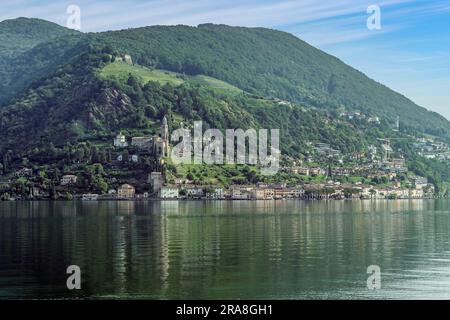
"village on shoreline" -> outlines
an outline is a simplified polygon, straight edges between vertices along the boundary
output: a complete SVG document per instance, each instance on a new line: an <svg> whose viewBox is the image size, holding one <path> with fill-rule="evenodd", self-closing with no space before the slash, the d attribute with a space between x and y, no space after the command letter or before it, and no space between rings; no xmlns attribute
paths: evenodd
<svg viewBox="0 0 450 320"><path fill-rule="evenodd" d="M151 188L150 192L137 193L135 187L129 184L123 184L117 189L110 189L106 194L91 193L77 194L61 200L79 200L88 201L111 200L284 200L288 199L309 200L372 200L389 199L393 200L400 199L429 199L436 198L435 187L422 177L415 177L411 179L411 188L404 188L399 181L392 186L385 187L364 185L360 183L348 184L343 184L339 182L329 181L325 183L311 183L289 187L286 183L276 184L269 184L261 183L245 185L232 185L225 187L214 185L196 185L178 178L174 184L165 184L162 172L152 172L148 178ZM73 175L65 175L61 180L62 185L68 186L77 182L77 177ZM42 197L35 197L27 200L49 200L49 194L43 194ZM25 200L11 198L10 200Z"/></svg>
<svg viewBox="0 0 450 320"><path fill-rule="evenodd" d="M98 194L88 194L76 195L73 199L80 199L86 201L109 200L233 200L295 200L375 200L388 199L392 200L401 199L431 199L436 197L434 190L430 185L419 179L418 178L415 187L410 189L390 187L388 188L377 188L372 186L352 185L344 185L336 184L331 182L323 185L314 184L292 187L282 184L233 185L227 188L216 186L176 185L158 185L157 180L152 193L136 194L134 187L128 184L124 184L117 190L112 190L107 194L102 195ZM161 173L152 173L153 178L157 177Z"/></svg>

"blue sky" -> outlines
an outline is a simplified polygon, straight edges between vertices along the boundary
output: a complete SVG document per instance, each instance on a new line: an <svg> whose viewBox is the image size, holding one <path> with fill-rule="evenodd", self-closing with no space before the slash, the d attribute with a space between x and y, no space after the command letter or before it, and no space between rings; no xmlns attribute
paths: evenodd
<svg viewBox="0 0 450 320"><path fill-rule="evenodd" d="M101 0L97 1L83 0L1 0L0 5L0 21L21 16L42 18L65 26L67 18L66 9L71 3L81 7L81 27L84 32L111 30L159 24L163 25L180 24L195 25L209 22L245 26L264 26L289 32L325 51L334 55L378 81L405 95L420 105L442 114L450 120L450 0L281 0L258 1L254 0L158 0L151 1L137 0ZM369 30L366 24L368 6L376 4L381 8L381 30Z"/></svg>

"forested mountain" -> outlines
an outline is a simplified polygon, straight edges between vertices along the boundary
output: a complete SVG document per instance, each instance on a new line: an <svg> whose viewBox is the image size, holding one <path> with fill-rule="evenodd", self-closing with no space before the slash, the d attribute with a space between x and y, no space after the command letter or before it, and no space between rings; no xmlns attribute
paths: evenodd
<svg viewBox="0 0 450 320"><path fill-rule="evenodd" d="M44 20L24 18L18 18L11 20L7 20L0 22L0 56L3 58L13 56L25 51L39 44L50 40L54 38L71 35L78 34L79 32L65 28L53 23Z"/></svg>
<svg viewBox="0 0 450 320"><path fill-rule="evenodd" d="M73 35L73 32L41 20L19 19L0 23L0 34L8 33L12 29L16 30L14 37L26 39L37 30L47 36L64 35L40 45L35 46L23 54L17 54L0 64L0 74L3 80L0 89L0 104L23 89L32 81L53 71L54 67L66 63L69 59L93 46L109 46L120 52L131 54L136 64L188 74L203 74L225 81L250 93L287 100L304 105L335 110L342 108L349 110L358 110L374 116L380 116L393 122L396 116L401 114L404 130L416 130L446 138L450 137L450 123L443 117L416 105L405 97L376 82L331 56L284 32L261 28L247 28L208 24L196 27L180 26L157 26L102 33ZM39 44L46 37L36 37ZM26 45L31 46L37 43L31 42Z"/></svg>
<svg viewBox="0 0 450 320"><path fill-rule="evenodd" d="M281 103L279 100L269 99L240 91L236 88L213 78L203 77L189 77L178 74L166 74L162 71L130 66L124 63L113 63L115 57L109 53L108 49L102 51L92 50L79 56L44 80L35 82L31 87L8 105L0 109L0 130L3 134L3 138L0 142L0 150L12 149L18 152L25 152L35 147L42 148L50 144L60 147L86 139L94 140L112 137L120 131L141 132L151 131L157 121L168 114L172 127L177 127L182 122L187 123L197 120L204 120L206 125L216 128L280 128L282 136L281 142L285 152L295 155L305 150L307 141L318 141L331 142L342 150L351 152L363 148L361 134L348 124L337 125L329 122L324 113L314 110L307 110L298 105ZM150 79L140 77L145 71ZM159 72L165 76L163 80L158 79Z"/></svg>
<svg viewBox="0 0 450 320"><path fill-rule="evenodd" d="M279 31L261 28L246 28L221 25L206 24L195 27L180 26L168 27L158 26L98 34L94 36L96 40L132 54L138 64L190 74L205 74L223 80L249 92L287 100L294 102L333 110L342 107L392 119L401 114L403 123L406 127L442 136L449 137L450 123L443 117L419 107L405 97L374 81L335 58L311 46L292 35Z"/></svg>
<svg viewBox="0 0 450 320"><path fill-rule="evenodd" d="M378 139L396 136L404 139L429 134L450 142L450 123L443 117L418 106L403 96L376 82L331 56L286 33L262 28L246 28L207 24L196 27L180 26L158 26L110 32L85 34L69 30L42 20L21 18L0 23L0 38L7 39L0 47L0 155L8 155L8 162L44 164L54 161L71 162L80 142L88 142L98 148L110 145L113 137L120 131L133 135L153 134L164 115L168 116L171 129L201 119L208 126L218 128L281 128L281 148L285 155L302 158L311 151L311 144L319 142L329 143L346 155L365 150ZM418 172L430 177L436 182L448 180L448 165L436 166L411 156L410 160ZM381 117L378 124L363 124L338 118L342 110L363 112L366 116ZM126 54L132 57L134 65L118 62L118 58ZM401 115L401 132L393 133L396 115Z"/></svg>
<svg viewBox="0 0 450 320"><path fill-rule="evenodd" d="M58 66L66 64L71 58L80 53L86 51L87 45L82 39L84 37L81 33L65 28L53 23L38 19L19 18L12 20L0 21L0 105L5 104L8 100L13 98L28 86L34 81L42 77L46 77L56 70Z"/></svg>

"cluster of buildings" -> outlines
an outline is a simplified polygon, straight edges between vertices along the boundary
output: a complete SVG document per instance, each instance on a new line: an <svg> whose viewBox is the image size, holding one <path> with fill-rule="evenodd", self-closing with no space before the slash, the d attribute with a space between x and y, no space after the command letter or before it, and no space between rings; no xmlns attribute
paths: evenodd
<svg viewBox="0 0 450 320"><path fill-rule="evenodd" d="M328 144L324 143L316 143L315 148L316 154L320 156L335 157L337 157L341 155L341 153L340 151L333 148Z"/></svg>
<svg viewBox="0 0 450 320"><path fill-rule="evenodd" d="M412 185L405 187L399 182L395 183L391 186L377 186L365 185L361 183L349 184L342 184L338 182L329 182L321 184L309 184L303 186L305 191L303 198L311 200L334 199L411 199L432 198L435 194L435 189L433 185L428 183L427 178L415 177L411 179Z"/></svg>
<svg viewBox="0 0 450 320"><path fill-rule="evenodd" d="M345 166L342 154L330 144L324 143L308 143L314 150L319 163L325 158L332 158L340 160L338 166L326 164L326 168L313 163L313 158L309 155L304 159L311 166L297 165L296 160L281 170L297 175L312 176L321 176L332 181L325 183L307 183L296 186L288 186L284 184L231 185L227 188L214 185L197 185L176 178L174 184L166 184L162 172L152 172L148 177L147 183L151 186L149 190L143 194L137 194L135 187L129 184L124 184L104 195L90 194L81 195L83 200L112 199L137 199L141 198L166 199L219 199L242 200L312 199L336 199L359 198L365 199L406 198L425 198L434 196L435 190L433 185L428 183L427 179L422 177L413 177L403 183L397 178L399 174L408 173L405 159L397 154L397 158L393 157L394 152L388 139L379 139L379 146L370 145L367 152L353 154L348 159L352 165ZM124 159L124 154L118 154L117 161L139 162L139 154L154 155L162 164L162 159L169 156L170 151L169 136L169 130L166 116L161 122L160 133L156 135L127 137L120 132L114 139L114 146L121 152L128 155L128 159ZM419 155L432 159L450 160L450 150L447 144L430 139L419 138L413 146ZM364 177L370 179L385 177L390 185L379 186L365 185L360 183L348 184L342 184L336 181L340 177ZM368 117L358 112L344 112L341 117L364 119L372 123L380 123L379 118ZM68 174L61 177L60 186L76 185L78 181L77 176L72 174ZM32 169L24 168L13 173L15 178L32 176ZM399 117L397 117L396 130L399 130ZM136 154L129 154L130 149ZM123 56L124 62L129 58Z"/></svg>
<svg viewBox="0 0 450 320"><path fill-rule="evenodd" d="M373 124L379 125L381 122L380 118L375 116L368 116L357 111L355 112L350 111L340 112L340 118L345 118L350 121L356 119L366 121Z"/></svg>
<svg viewBox="0 0 450 320"><path fill-rule="evenodd" d="M93 194L84 194L81 196L82 200L97 200L101 199L106 200L124 200L140 198L148 198L150 194L146 193L141 195L137 195L136 190L132 185L128 184L123 184L116 190L112 189L107 192L109 193L105 195Z"/></svg>
<svg viewBox="0 0 450 320"><path fill-rule="evenodd" d="M388 187L364 185L360 183L350 184L342 184L338 182L330 181L326 183L311 183L295 186L289 186L285 184L268 184L260 183L253 185L231 185L227 188L211 185L198 185L182 183L174 184L165 184L161 172L154 172L149 175L149 180L151 184L151 190L141 195L136 194L135 188L128 184L123 184L116 190L110 190L107 195L99 195L87 194L81 197L85 200L114 199L122 200L131 199L192 199L265 200L301 199L306 200L322 200L363 199L409 199L432 198L435 193L434 186L428 183L428 179L421 177L414 177L410 179L410 185L405 187L398 183Z"/></svg>
<svg viewBox="0 0 450 320"><path fill-rule="evenodd" d="M442 161L450 161L450 149L447 143L436 141L430 138L429 139L425 138L418 138L413 145L414 149L419 155L428 159L434 159Z"/></svg>
<svg viewBox="0 0 450 320"><path fill-rule="evenodd" d="M159 135L147 136L139 136L128 138L120 132L114 139L114 146L117 148L121 148L134 147L140 151L145 152L154 156L159 159L169 156L170 149L169 138L169 130L166 117L164 117L162 121ZM138 155L131 155L131 161L136 162L138 161ZM124 160L122 155L119 155L117 160L122 161Z"/></svg>

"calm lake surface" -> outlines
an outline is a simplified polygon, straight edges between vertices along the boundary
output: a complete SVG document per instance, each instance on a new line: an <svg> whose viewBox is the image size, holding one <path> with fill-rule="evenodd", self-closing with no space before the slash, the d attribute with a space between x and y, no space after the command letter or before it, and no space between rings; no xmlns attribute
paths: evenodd
<svg viewBox="0 0 450 320"><path fill-rule="evenodd" d="M286 201L89 202L0 202L0 299L17 298L120 298L147 299L423 299L450 299L450 200L405 200L401 201L344 201L322 202ZM69 291L66 287L66 268L70 265L79 265L82 273L82 290ZM381 290L367 290L367 268L370 264L381 267Z"/></svg>

